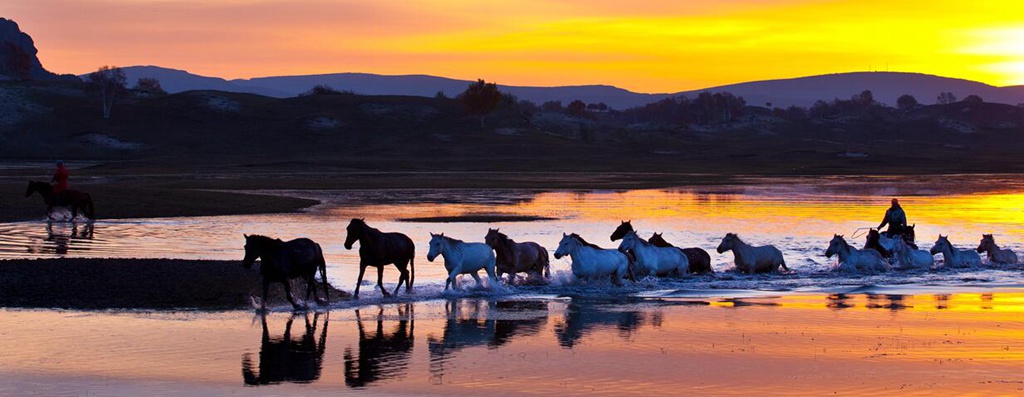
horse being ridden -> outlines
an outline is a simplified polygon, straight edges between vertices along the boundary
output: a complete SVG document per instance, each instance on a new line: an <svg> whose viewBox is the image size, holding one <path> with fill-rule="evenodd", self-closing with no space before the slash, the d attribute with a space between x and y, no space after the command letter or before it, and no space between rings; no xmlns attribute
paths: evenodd
<svg viewBox="0 0 1024 397"><path fill-rule="evenodd" d="M981 264L981 259L979 254L973 250L960 250L953 247L946 236L939 235L938 239L930 251L932 255L942 253L944 257L944 262L946 266L959 267L964 267L977 266Z"/></svg>
<svg viewBox="0 0 1024 397"><path fill-rule="evenodd" d="M384 297L390 296L383 286L383 270L386 265L394 264L401 274L394 293L396 294L405 281L407 293L412 291L414 276L414 267L415 245L409 237L401 233L386 233L368 226L363 219L352 219L347 227L347 234L344 246L349 251L355 242L359 240L360 270L356 287L352 299L358 299L359 291L364 275L367 266L377 267L378 273L377 283Z"/></svg>
<svg viewBox="0 0 1024 397"><path fill-rule="evenodd" d="M505 272L509 274L508 283L513 283L517 272L533 273L546 278L550 276L550 268L548 252L545 248L534 242L517 243L496 229L489 229L485 237L485 243L496 251L496 275L499 280Z"/></svg>
<svg viewBox="0 0 1024 397"><path fill-rule="evenodd" d="M620 251L625 250L632 250L637 259L637 263L639 267L645 269L648 274L658 276L667 276L671 275L678 276L688 273L689 263L685 254L680 250L674 247L658 247L640 238L634 231L630 231L622 238L622 242L618 248Z"/></svg>
<svg viewBox="0 0 1024 397"><path fill-rule="evenodd" d="M80 209L89 220L94 220L95 216L92 198L89 194L75 190L65 190L59 193L54 193L53 186L48 183L39 181L29 181L25 197L29 197L34 193L39 193L47 206L46 215L48 219L52 219L51 213L54 207L68 207L72 213L72 221L77 215Z"/></svg>
<svg viewBox="0 0 1024 397"><path fill-rule="evenodd" d="M990 262L992 263L1007 264L1015 264L1019 261L1017 256L1011 249L1001 249L995 242L992 234L983 234L983 237L977 249L978 253L986 252Z"/></svg>
<svg viewBox="0 0 1024 397"><path fill-rule="evenodd" d="M841 235L835 234L825 252L826 257L829 258L834 255L838 256L840 270L863 271L884 271L888 270L888 264L878 251L870 249L856 249L850 246Z"/></svg>
<svg viewBox="0 0 1024 397"><path fill-rule="evenodd" d="M713 273L710 256L706 250L696 247L691 248L679 248L687 257L689 265L689 271L692 273ZM612 242L622 238L628 231L634 231L630 221L622 221L610 237ZM663 239L660 234L656 234L647 241L658 247L675 247Z"/></svg>
<svg viewBox="0 0 1024 397"><path fill-rule="evenodd" d="M778 272L780 267L788 272L789 270L785 263L782 253L775 247L770 245L764 246L752 246L745 243L735 234L731 233L727 233L717 248L717 252L721 254L727 251L732 250L734 254L736 270L745 273L757 273Z"/></svg>
<svg viewBox="0 0 1024 397"><path fill-rule="evenodd" d="M633 279L630 260L625 253L617 250L601 248L584 240L576 234L564 234L554 254L555 259L559 259L567 255L572 259L571 266L573 275L578 279L593 279L598 277L611 276L612 282L617 285L621 285L621 278Z"/></svg>
<svg viewBox="0 0 1024 397"><path fill-rule="evenodd" d="M263 259L260 269L262 277L262 297L261 308L265 310L268 287L271 282L279 282L283 284L288 302L297 310L301 308L291 296L290 279L302 277L306 280L306 300L308 301L311 291L319 304L329 301L329 290L326 274L326 264L320 245L307 238L300 238L285 242L281 240L259 235L244 235L246 240L243 264L244 269L250 269L257 258ZM319 268L325 296L322 302L316 289L315 275Z"/></svg>
<svg viewBox="0 0 1024 397"><path fill-rule="evenodd" d="M495 273L495 255L491 248L483 243L468 243L439 234L431 234L427 258L431 263L439 255L443 256L445 269L449 272L445 288L446 292L450 286L459 289L456 277L461 274L470 274L476 281L479 287L482 283L478 274L479 270L484 269L490 279L492 287L498 283Z"/></svg>

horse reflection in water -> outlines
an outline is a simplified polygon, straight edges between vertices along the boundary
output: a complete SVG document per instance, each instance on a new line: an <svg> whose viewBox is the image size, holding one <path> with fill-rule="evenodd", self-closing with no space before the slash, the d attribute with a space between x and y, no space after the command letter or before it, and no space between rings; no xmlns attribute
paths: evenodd
<svg viewBox="0 0 1024 397"><path fill-rule="evenodd" d="M308 314L293 314L288 318L283 336L272 338L269 333L266 314L260 315L262 326L262 338L258 364L254 365L252 353L247 353L243 356L242 365L243 380L246 385L265 385L285 382L306 383L314 382L320 378L323 366L323 359L325 350L329 313L325 313L318 341L315 333L321 313L316 312L311 323ZM304 316L305 329L298 340L293 340L292 329L293 322L297 316Z"/></svg>
<svg viewBox="0 0 1024 397"><path fill-rule="evenodd" d="M610 300L588 301L575 298L567 306L563 322L555 325L555 331L558 342L564 348L573 348L583 336L600 329L615 328L621 337L626 338L630 337L632 333L643 325L645 320L644 314L636 310L625 310L621 308L641 301L637 299L624 298ZM661 322L660 315L656 315L652 320L651 325L660 326Z"/></svg>
<svg viewBox="0 0 1024 397"><path fill-rule="evenodd" d="M61 255L67 254L75 240L92 240L94 236L94 224L90 222L80 226L78 223L71 223L70 234L66 234L67 228L63 226L55 230L53 222L47 222L46 229L47 237L43 240L53 244L53 253ZM87 244L80 250L88 250Z"/></svg>
<svg viewBox="0 0 1024 397"><path fill-rule="evenodd" d="M346 348L344 354L344 374L346 386L357 388L362 388L373 382L402 376L404 371L408 368L413 347L414 331L413 304L407 303L398 306L399 318L397 326L386 334L384 330L384 310L382 306L378 312L375 330L372 336L368 335L363 325L359 310L355 311L359 336L358 357L354 356L352 348Z"/></svg>
<svg viewBox="0 0 1024 397"><path fill-rule="evenodd" d="M441 338L432 335L428 335L428 346L430 354L430 370L435 382L440 384L445 371L444 365L450 359L452 354L466 348L480 346L486 346L490 349L498 348L519 337L529 336L538 334L547 322L548 314L548 301L506 301L492 302L480 299L454 299L446 302L445 306L447 318ZM514 315L515 319L503 318L505 313Z"/></svg>

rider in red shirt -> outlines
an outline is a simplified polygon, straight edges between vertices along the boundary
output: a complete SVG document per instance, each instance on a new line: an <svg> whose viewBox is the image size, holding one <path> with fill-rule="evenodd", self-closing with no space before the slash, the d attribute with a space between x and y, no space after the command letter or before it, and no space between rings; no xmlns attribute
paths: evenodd
<svg viewBox="0 0 1024 397"><path fill-rule="evenodd" d="M56 162L57 168L51 181L53 185L53 194L59 194L68 189L68 180L69 174L67 168L64 166L63 161L59 160Z"/></svg>

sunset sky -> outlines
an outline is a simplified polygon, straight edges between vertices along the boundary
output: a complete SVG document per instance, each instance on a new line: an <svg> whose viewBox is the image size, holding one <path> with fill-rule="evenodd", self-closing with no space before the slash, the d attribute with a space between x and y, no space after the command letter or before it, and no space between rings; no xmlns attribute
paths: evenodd
<svg viewBox="0 0 1024 397"><path fill-rule="evenodd" d="M1019 0L868 0L810 1L803 0L633 1L611 0L222 0L5 0L0 15L14 20L35 39L43 65L58 73L85 73L101 65L155 65L226 78L345 72L392 74L426 74L465 79L483 78L509 85L539 85L611 84L639 92L672 92L747 81L865 70L919 72L981 81L998 86L1024 84L1024 3Z"/></svg>

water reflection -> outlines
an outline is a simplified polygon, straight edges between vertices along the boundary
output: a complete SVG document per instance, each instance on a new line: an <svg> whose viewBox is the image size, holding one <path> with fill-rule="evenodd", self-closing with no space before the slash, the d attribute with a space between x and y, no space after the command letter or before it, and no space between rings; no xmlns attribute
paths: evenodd
<svg viewBox="0 0 1024 397"><path fill-rule="evenodd" d="M409 365L413 348L414 334L414 316L412 302L396 306L399 313L398 323L390 332L384 333L384 308L380 307L376 317L375 331L370 335L366 332L359 309L355 311L356 321L358 329L358 356L354 355L351 348L346 348L344 354L344 376L346 385L353 388L360 388L374 382L403 376Z"/></svg>
<svg viewBox="0 0 1024 397"><path fill-rule="evenodd" d="M891 294L867 294L868 302L865 306L869 309L888 309L892 311L898 311L913 308L913 305L907 303L909 296L905 295Z"/></svg>
<svg viewBox="0 0 1024 397"><path fill-rule="evenodd" d="M321 377L329 317L329 313L325 313L318 341L315 334L322 313L318 312L314 314L311 324L308 313L291 315L288 319L282 336L272 338L269 332L266 313L260 316L262 327L262 338L258 361L254 366L252 353L245 353L242 360L242 371L244 383L252 386L276 384L284 382L307 383L316 381ZM293 339L292 330L293 321L299 316L303 317L305 328L298 340Z"/></svg>
<svg viewBox="0 0 1024 397"><path fill-rule="evenodd" d="M28 253L35 253L63 255L68 253L73 243L76 250L85 251L90 249L87 240L93 240L94 234L94 223L88 222L81 225L76 222L70 223L70 230L67 223L59 223L55 225L53 222L46 222L46 236L43 240L45 243L39 248L28 246ZM75 245L75 240L86 240L81 243Z"/></svg>
<svg viewBox="0 0 1024 397"><path fill-rule="evenodd" d="M827 300L826 307L833 310L840 310L850 308L855 306L852 302L852 297L847 294L839 293L837 294L829 294L826 298Z"/></svg>
<svg viewBox="0 0 1024 397"><path fill-rule="evenodd" d="M445 304L446 318L441 337L428 335L428 347L430 354L430 369L434 383L442 383L446 362L453 358L453 354L463 349L478 346L486 346L491 349L500 347L518 338L537 335L546 324L549 314L548 301L490 301L483 299L450 299Z"/></svg>
<svg viewBox="0 0 1024 397"><path fill-rule="evenodd" d="M583 298L573 298L566 308L562 322L555 325L555 333L560 346L571 349L586 335L597 330L613 328L617 330L620 337L627 338L643 323L644 315L640 310L630 308L632 304L639 303L640 300L633 298L627 298L608 300L603 300L599 303Z"/></svg>

